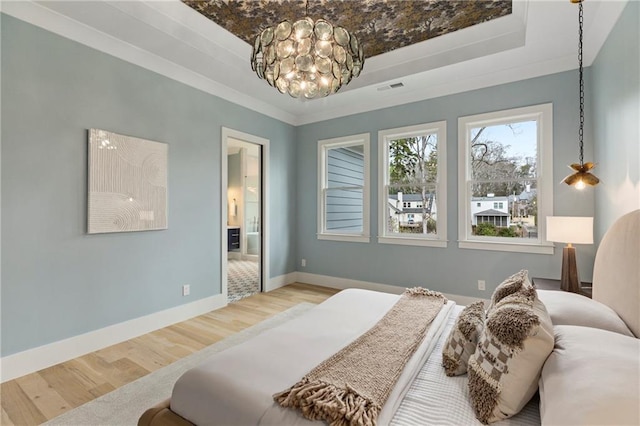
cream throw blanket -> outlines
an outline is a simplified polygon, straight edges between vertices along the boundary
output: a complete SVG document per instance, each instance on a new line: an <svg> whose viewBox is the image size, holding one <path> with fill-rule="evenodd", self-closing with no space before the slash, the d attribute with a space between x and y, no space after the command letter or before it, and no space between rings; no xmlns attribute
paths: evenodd
<svg viewBox="0 0 640 426"><path fill-rule="evenodd" d="M405 365L420 344L433 320L447 300L442 294L421 288L407 289L398 301L377 324L361 336L320 364L289 389L274 395L274 400L282 406L299 409L306 418L312 420L325 420L332 426L355 425L375 425L379 413L400 375Z"/></svg>

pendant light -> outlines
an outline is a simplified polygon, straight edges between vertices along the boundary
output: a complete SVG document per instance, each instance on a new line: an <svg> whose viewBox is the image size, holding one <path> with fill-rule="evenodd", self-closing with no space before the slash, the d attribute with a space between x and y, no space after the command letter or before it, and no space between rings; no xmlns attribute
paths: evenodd
<svg viewBox="0 0 640 426"><path fill-rule="evenodd" d="M584 162L583 157L584 109L584 91L583 68L583 9L582 0L569 0L573 3L578 3L579 11L578 15L579 29L579 46L578 50L579 70L579 103L580 107L579 136L579 163L572 164L568 167L576 171L563 179L563 182L578 189L582 189L587 185L594 186L599 183L599 179L589 171L595 167L594 162Z"/></svg>

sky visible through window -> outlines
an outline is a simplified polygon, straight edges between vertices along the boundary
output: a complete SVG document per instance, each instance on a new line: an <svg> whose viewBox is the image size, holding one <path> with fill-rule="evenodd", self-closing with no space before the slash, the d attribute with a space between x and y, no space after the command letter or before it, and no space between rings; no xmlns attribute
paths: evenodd
<svg viewBox="0 0 640 426"><path fill-rule="evenodd" d="M511 158L522 160L522 164L526 163L525 159L529 157L535 162L536 158L537 140L536 134L537 130L537 125L536 121L526 121L524 122L519 122L508 125L504 124L489 126L483 131L481 138L487 140L491 140L499 142L505 147L507 156ZM475 136L479 128L472 129L472 138Z"/></svg>

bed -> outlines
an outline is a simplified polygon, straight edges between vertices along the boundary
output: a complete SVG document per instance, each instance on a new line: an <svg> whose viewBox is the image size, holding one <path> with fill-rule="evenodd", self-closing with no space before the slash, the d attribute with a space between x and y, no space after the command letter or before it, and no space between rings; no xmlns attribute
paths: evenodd
<svg viewBox="0 0 640 426"><path fill-rule="evenodd" d="M572 424L640 424L640 262L640 213L639 209L619 219L603 238L596 257L593 280L593 300L580 295L555 291L530 290L512 293L513 284L506 280L495 292L486 314L487 330L478 330L478 343L471 344L479 349L468 360L468 374L447 376L443 367L443 353L447 352L463 312L468 309L447 301L433 319L414 353L408 360L377 417L377 425L471 424L494 423L501 425ZM216 355L201 365L185 373L175 385L171 398L147 410L139 420L139 425L304 425L313 423L296 410L285 408L274 401L273 395L289 387L315 367L370 329L394 307L401 296L364 290L350 289L341 292L299 317ZM492 386L505 390L514 384L503 378L517 376L513 370L517 363L505 364L487 355L495 348L489 325L501 311L513 313L513 306L521 306L523 298L534 301L546 320L534 321L538 327L510 353L516 358L535 350L539 366L526 357L518 361L530 369L521 402L502 401L507 408L496 407L484 417L478 415L486 401L477 403L473 400ZM483 356L502 368L503 376L481 373L488 362ZM545 339L547 344L529 343L533 339Z"/></svg>

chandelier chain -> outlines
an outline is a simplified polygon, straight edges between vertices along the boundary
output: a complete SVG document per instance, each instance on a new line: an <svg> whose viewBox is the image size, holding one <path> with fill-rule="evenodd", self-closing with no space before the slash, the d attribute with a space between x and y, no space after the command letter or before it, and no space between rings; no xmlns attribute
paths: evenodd
<svg viewBox="0 0 640 426"><path fill-rule="evenodd" d="M584 123L584 90L583 67L583 9L582 0L579 3L579 12L578 16L579 26L579 47L578 51L579 69L579 94L580 98L579 103L580 112L579 133L579 159L581 167L584 164L583 159L583 145Z"/></svg>

